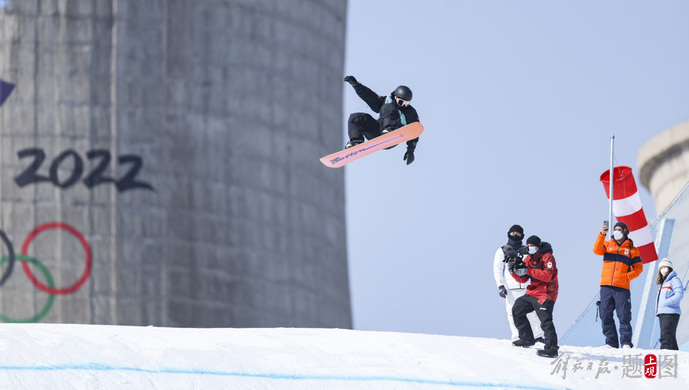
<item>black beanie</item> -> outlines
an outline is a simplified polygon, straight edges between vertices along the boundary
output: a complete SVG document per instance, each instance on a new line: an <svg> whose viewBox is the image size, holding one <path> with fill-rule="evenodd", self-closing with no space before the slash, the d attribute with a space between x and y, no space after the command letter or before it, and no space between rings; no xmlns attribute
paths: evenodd
<svg viewBox="0 0 689 390"><path fill-rule="evenodd" d="M524 233L523 229L520 225L516 224L515 224L508 230L508 234L513 232L517 232L521 234L523 237Z"/></svg>
<svg viewBox="0 0 689 390"><path fill-rule="evenodd" d="M530 244L540 248L541 244L541 240L538 236L532 235L527 240L527 245L529 245Z"/></svg>
<svg viewBox="0 0 689 390"><path fill-rule="evenodd" d="M629 230L627 225L625 223L621 222L617 222L614 227L618 227L622 228L623 232L624 235L628 234Z"/></svg>

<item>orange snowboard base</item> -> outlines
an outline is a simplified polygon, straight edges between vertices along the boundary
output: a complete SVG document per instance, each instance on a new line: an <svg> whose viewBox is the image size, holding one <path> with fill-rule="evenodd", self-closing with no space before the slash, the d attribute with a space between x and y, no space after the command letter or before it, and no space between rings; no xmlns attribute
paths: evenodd
<svg viewBox="0 0 689 390"><path fill-rule="evenodd" d="M382 149L388 148L403 142L417 138L425 130L419 122L415 122L355 146L329 155L321 158L320 160L325 166L333 168L338 168L358 159Z"/></svg>

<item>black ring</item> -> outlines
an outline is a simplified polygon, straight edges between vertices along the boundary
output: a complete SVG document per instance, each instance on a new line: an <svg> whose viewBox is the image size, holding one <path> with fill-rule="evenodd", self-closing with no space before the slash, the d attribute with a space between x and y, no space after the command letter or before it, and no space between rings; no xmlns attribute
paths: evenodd
<svg viewBox="0 0 689 390"><path fill-rule="evenodd" d="M3 230L0 230L0 237L8 249L8 265L5 271L0 279L0 286L4 284L4 283L9 277L12 273L15 261L15 255L12 243L9 240Z"/></svg>

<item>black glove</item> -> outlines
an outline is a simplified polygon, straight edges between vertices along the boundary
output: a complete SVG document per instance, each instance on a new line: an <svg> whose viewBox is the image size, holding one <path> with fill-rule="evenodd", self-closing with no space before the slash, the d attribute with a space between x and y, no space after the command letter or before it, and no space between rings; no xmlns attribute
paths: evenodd
<svg viewBox="0 0 689 390"><path fill-rule="evenodd" d="M528 266L524 263L522 259L518 258L517 258L513 264L513 266L511 270L510 271L518 276L522 277L526 275L528 271Z"/></svg>
<svg viewBox="0 0 689 390"><path fill-rule="evenodd" d="M355 77L350 75L346 76L343 80L353 86L355 86L358 84L359 84Z"/></svg>
<svg viewBox="0 0 689 390"><path fill-rule="evenodd" d="M498 289L499 289L499 294L502 298L506 298L506 293L507 295L506 288L503 286L505 285L500 285Z"/></svg>
<svg viewBox="0 0 689 390"><path fill-rule="evenodd" d="M406 153L404 155L403 160L406 161L406 164L409 165L414 161L414 152L415 148L408 145Z"/></svg>

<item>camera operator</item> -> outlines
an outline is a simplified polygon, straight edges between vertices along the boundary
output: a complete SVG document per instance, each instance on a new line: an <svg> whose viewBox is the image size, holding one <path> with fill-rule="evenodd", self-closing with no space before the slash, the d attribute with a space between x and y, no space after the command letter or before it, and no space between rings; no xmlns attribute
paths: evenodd
<svg viewBox="0 0 689 390"><path fill-rule="evenodd" d="M513 342L513 346L527 347L535 344L533 327L527 319L527 315L535 311L540 321L540 328L544 331L545 343L544 349L536 351L539 356L553 358L558 356L558 339L553 321L553 311L559 288L557 268L551 245L536 236L531 236L527 239L528 255L524 260L526 271L517 268L512 274L515 280L522 283L531 280L531 284L528 286L526 294L517 299L513 306L513 316L515 325L519 332L519 339Z"/></svg>
<svg viewBox="0 0 689 390"><path fill-rule="evenodd" d="M522 258L526 253L526 247L521 244L524 236L523 229L520 225L513 225L508 231L507 236L508 238L507 245L498 248L495 254L493 268L495 282L497 284L500 297L505 298L505 304L508 322L511 330L511 341L516 341L519 337L517 328L515 327L512 315L512 308L515 300L525 294L529 282L523 283L517 282L509 273L516 269L525 269L525 265ZM528 318L536 332L536 341L543 342L543 333L539 326L539 322L535 313L529 313Z"/></svg>

